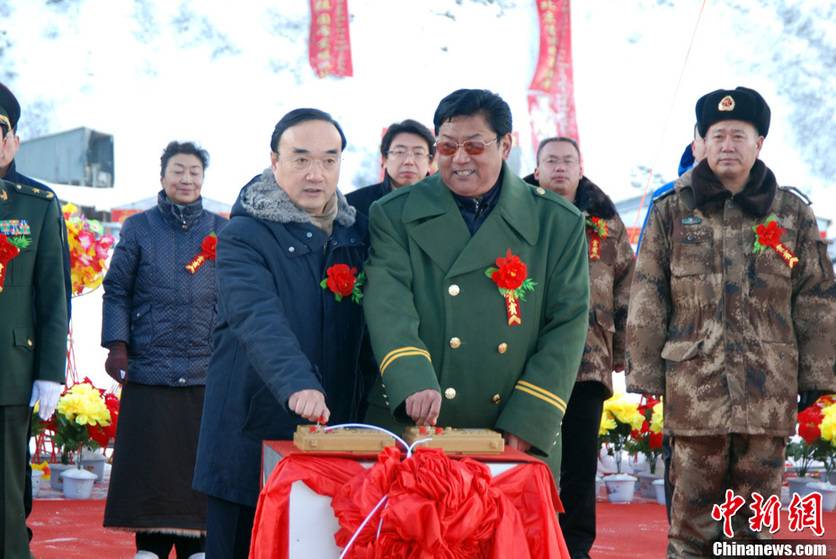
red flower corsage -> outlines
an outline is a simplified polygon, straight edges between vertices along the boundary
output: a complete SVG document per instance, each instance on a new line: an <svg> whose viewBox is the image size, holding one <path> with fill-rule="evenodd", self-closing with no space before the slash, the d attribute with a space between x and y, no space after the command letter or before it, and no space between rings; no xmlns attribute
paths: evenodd
<svg viewBox="0 0 836 559"><path fill-rule="evenodd" d="M521 261L519 257L511 254L511 249L507 250L506 257L496 259L496 267L487 268L485 274L497 284L500 293L505 298L507 310L509 326L522 324L518 300L525 301L525 291L532 291L537 284L527 277L527 265Z"/></svg>
<svg viewBox="0 0 836 559"><path fill-rule="evenodd" d="M0 292L2 292L7 268L7 263L19 254L20 250L16 245L9 241L5 235L0 234Z"/></svg>
<svg viewBox="0 0 836 559"><path fill-rule="evenodd" d="M349 266L345 264L335 264L326 270L327 277L320 282L320 286L324 289L329 289L334 295L336 302L342 301L343 297L351 297L351 300L358 304L362 304L363 292L359 289L365 280L365 273L361 272L357 276L357 268Z"/></svg>
<svg viewBox="0 0 836 559"><path fill-rule="evenodd" d="M214 232L204 238L201 244L201 252L188 264L185 267L189 272L193 274L208 260L216 260L217 235Z"/></svg>
<svg viewBox="0 0 836 559"><path fill-rule="evenodd" d="M754 252L762 252L768 247L772 248L787 264L791 269L800 261L786 246L781 243L780 237L786 230L778 226L775 216L771 216L764 223L752 227L756 234L754 245Z"/></svg>
<svg viewBox="0 0 836 559"><path fill-rule="evenodd" d="M589 251L589 259L600 259L600 249L602 240L608 238L608 227L604 219L596 217L591 217L586 219L586 224L589 226L586 232L590 234Z"/></svg>

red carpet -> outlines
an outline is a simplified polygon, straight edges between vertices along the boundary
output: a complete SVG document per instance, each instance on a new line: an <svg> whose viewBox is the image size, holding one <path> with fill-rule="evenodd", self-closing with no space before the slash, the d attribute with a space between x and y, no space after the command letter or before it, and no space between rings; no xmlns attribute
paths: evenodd
<svg viewBox="0 0 836 559"><path fill-rule="evenodd" d="M102 498L86 500L65 500L55 492L48 490L41 494L43 498L36 498L30 524L35 534L31 550L38 559L131 559L135 552L133 534L106 530L101 526L105 502ZM637 499L634 503L627 505L614 505L604 501L598 501L598 537L591 554L594 559L659 559L665 557L667 523L664 507L643 499ZM825 540L836 543L836 512L824 513ZM815 541L808 530L799 534L791 533L783 526L786 522L786 511L782 511L782 528L777 537ZM836 549L829 556L836 557Z"/></svg>

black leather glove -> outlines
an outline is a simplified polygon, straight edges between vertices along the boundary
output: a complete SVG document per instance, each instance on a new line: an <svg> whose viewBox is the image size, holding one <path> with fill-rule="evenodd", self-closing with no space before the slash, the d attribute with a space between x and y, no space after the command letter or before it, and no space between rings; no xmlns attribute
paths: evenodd
<svg viewBox="0 0 836 559"><path fill-rule="evenodd" d="M107 374L119 383L124 384L127 379L128 361L126 344L123 342L116 342L109 347L109 353L105 363L105 367Z"/></svg>
<svg viewBox="0 0 836 559"><path fill-rule="evenodd" d="M814 404L818 398L825 395L829 393L828 391L810 390L799 392L798 412L800 412Z"/></svg>

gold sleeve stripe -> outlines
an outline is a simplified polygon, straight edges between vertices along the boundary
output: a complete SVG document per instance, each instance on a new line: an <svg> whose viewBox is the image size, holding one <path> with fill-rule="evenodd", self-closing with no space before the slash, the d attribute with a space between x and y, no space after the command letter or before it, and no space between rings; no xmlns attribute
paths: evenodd
<svg viewBox="0 0 836 559"><path fill-rule="evenodd" d="M553 405L565 413L566 407L566 403L564 400L550 392L525 381L518 381L517 385L515 388L541 399Z"/></svg>
<svg viewBox="0 0 836 559"><path fill-rule="evenodd" d="M429 352L420 348L414 347L404 347L392 351L383 358L380 367L381 376L385 370L392 362L401 357L410 356L425 356L431 363L431 360Z"/></svg>

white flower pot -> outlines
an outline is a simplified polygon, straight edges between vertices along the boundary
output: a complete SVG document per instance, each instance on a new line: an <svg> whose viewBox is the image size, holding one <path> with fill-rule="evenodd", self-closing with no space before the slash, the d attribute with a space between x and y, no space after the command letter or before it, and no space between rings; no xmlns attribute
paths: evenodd
<svg viewBox="0 0 836 559"><path fill-rule="evenodd" d="M652 486L654 490L657 503L664 506L666 503L665 484L664 479L657 479L652 482Z"/></svg>
<svg viewBox="0 0 836 559"><path fill-rule="evenodd" d="M67 499L88 499L92 492L94 482L97 475L85 469L79 469L75 467L65 470L61 475L63 482L63 490L64 494Z"/></svg>
<svg viewBox="0 0 836 559"><path fill-rule="evenodd" d="M836 509L836 485L832 485L831 483L815 482L809 483L807 485L811 493L816 492L820 493L822 497L822 509L826 512L830 512Z"/></svg>
<svg viewBox="0 0 836 559"><path fill-rule="evenodd" d="M101 482L103 479L104 471L104 467L107 460L107 457L98 452L84 450L82 453L81 465L83 469L90 471L96 475L96 479L95 482Z"/></svg>
<svg viewBox="0 0 836 559"><path fill-rule="evenodd" d="M657 495L653 485L654 481L662 479L662 476L646 472L644 473L638 473L637 475L639 479L639 487L642 498L655 499Z"/></svg>
<svg viewBox="0 0 836 559"><path fill-rule="evenodd" d="M632 502L635 490L636 477L628 474L617 474L604 477L604 482L606 486L608 500L612 503L628 503Z"/></svg>
<svg viewBox="0 0 836 559"><path fill-rule="evenodd" d="M806 477L787 478L790 499L792 499L792 494L797 493L801 499L802 498L809 494L811 491L807 484L811 483L811 479Z"/></svg>
<svg viewBox="0 0 836 559"><path fill-rule="evenodd" d="M63 491L63 480L60 475L66 470L77 467L72 464L66 464L56 463L54 464L49 464L50 472L50 484L52 489L56 491Z"/></svg>
<svg viewBox="0 0 836 559"><path fill-rule="evenodd" d="M31 473L32 497L37 497L39 494L42 476L45 474L42 470L32 468Z"/></svg>

